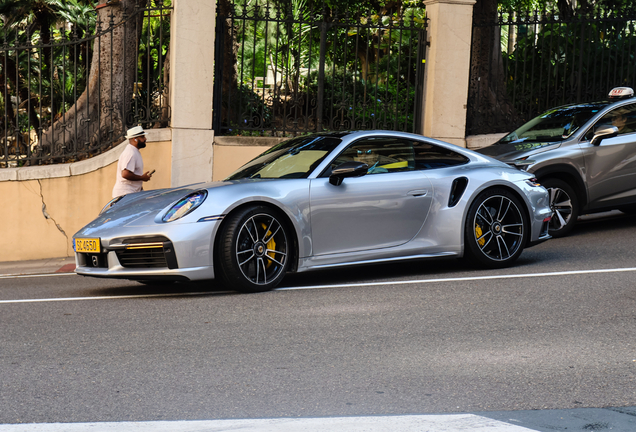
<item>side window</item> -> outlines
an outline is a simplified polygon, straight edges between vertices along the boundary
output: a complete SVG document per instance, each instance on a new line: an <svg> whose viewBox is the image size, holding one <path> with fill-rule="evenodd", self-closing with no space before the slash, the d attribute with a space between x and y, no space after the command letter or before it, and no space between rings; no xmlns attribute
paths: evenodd
<svg viewBox="0 0 636 432"><path fill-rule="evenodd" d="M636 104L630 104L632 105L622 106L617 108L609 112L599 119L591 129L585 134L585 139L589 141L597 130L609 126L616 126L618 129L618 135L621 135L636 132Z"/></svg>
<svg viewBox="0 0 636 432"><path fill-rule="evenodd" d="M414 170L414 161L413 142L405 139L385 137L378 137L376 138L367 138L355 142L334 160L331 165L331 169L345 162L354 161L365 163L369 166L367 174L376 174Z"/></svg>
<svg viewBox="0 0 636 432"><path fill-rule="evenodd" d="M425 142L414 142L414 165L416 170L425 170L448 167L465 164L470 160L468 158L454 151Z"/></svg>

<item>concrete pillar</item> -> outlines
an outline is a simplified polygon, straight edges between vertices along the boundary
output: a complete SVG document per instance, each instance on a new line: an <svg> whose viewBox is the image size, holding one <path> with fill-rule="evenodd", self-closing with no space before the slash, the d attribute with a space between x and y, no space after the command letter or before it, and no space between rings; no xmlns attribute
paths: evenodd
<svg viewBox="0 0 636 432"><path fill-rule="evenodd" d="M172 143L171 185L176 186L212 180L212 165L214 132L212 128L212 113L215 25L216 1L174 0L171 21L170 64L170 92Z"/></svg>
<svg viewBox="0 0 636 432"><path fill-rule="evenodd" d="M469 77L473 6L476 0L425 0L425 5L429 24L427 34L430 45L426 59L426 75L424 103L424 135L466 147L465 134Z"/></svg>

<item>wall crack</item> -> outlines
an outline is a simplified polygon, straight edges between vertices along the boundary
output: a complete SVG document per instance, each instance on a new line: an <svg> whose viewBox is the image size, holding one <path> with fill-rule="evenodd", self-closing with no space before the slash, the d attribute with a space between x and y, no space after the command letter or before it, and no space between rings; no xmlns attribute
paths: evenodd
<svg viewBox="0 0 636 432"><path fill-rule="evenodd" d="M41 180L37 179L38 182L40 190L40 195L42 202L42 212L45 218L45 219L50 220L54 223L57 228L65 237L68 244L68 237L66 233L62 228L55 220L47 211L42 189L42 185Z"/></svg>

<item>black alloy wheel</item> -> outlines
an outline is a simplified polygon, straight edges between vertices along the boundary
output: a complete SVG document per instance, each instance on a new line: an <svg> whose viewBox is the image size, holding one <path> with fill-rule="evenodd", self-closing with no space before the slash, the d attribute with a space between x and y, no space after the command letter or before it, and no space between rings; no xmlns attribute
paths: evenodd
<svg viewBox="0 0 636 432"><path fill-rule="evenodd" d="M465 228L465 255L472 261L481 266L489 268L501 268L512 264L522 252L529 234L529 225L525 211L525 207L517 197L507 190L503 189L490 189L481 193L472 203L468 215Z"/></svg>
<svg viewBox="0 0 636 432"><path fill-rule="evenodd" d="M540 182L548 191L550 199L550 206L553 211L553 215L549 224L549 234L556 238L565 236L571 232L577 220L579 213L579 208L578 198L573 188L563 180L555 178L548 178Z"/></svg>
<svg viewBox="0 0 636 432"><path fill-rule="evenodd" d="M287 225L282 215L277 211L271 208L263 206L251 206L231 214L219 233L218 254L220 268L216 270L227 288L243 292L261 292L273 289L280 283L289 267L291 239Z"/></svg>

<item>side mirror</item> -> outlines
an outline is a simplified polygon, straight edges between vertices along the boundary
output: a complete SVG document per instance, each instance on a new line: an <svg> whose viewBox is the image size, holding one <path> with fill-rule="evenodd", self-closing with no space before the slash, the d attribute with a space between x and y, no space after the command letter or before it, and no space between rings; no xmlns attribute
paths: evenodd
<svg viewBox="0 0 636 432"><path fill-rule="evenodd" d="M603 126L596 130L592 139L591 140L591 144L596 146L600 144L603 139L614 137L618 134L618 128L615 126Z"/></svg>
<svg viewBox="0 0 636 432"><path fill-rule="evenodd" d="M357 177L362 176L366 174L369 167L367 164L359 162L346 162L333 169L331 174L329 177L329 183L333 185L338 186L342 183L344 178Z"/></svg>

